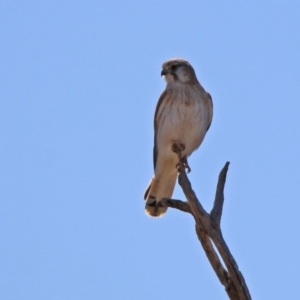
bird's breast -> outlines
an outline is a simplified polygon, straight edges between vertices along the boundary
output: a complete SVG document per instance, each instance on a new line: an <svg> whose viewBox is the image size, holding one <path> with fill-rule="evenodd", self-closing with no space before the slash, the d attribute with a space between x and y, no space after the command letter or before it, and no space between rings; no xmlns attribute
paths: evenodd
<svg viewBox="0 0 300 300"><path fill-rule="evenodd" d="M184 89L180 89L169 91L161 105L157 117L158 119L156 136L157 140L158 151L171 149L170 147L174 142L184 144L185 148L184 155L190 155L193 151L199 147L205 135L208 125L207 111L205 103L205 96L200 89L186 88Z"/></svg>

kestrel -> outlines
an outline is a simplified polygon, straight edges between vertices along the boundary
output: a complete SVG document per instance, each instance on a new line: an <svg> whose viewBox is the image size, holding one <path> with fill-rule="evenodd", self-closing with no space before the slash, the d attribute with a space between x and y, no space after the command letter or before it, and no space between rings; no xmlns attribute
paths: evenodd
<svg viewBox="0 0 300 300"><path fill-rule="evenodd" d="M154 117L154 147L153 151L154 175L145 193L144 198L146 202L145 210L148 215L154 217L160 217L164 215L167 209L159 203L162 198L171 198L173 193L178 172L177 167L179 162L176 150L180 149L183 159L184 166L190 171L187 161L187 159L201 144L212 122L213 110L213 105L211 96L201 85L197 79L194 69L186 60L180 59L173 59L165 62L162 66L161 76L164 76L167 84L165 90L160 97L157 104Z"/></svg>

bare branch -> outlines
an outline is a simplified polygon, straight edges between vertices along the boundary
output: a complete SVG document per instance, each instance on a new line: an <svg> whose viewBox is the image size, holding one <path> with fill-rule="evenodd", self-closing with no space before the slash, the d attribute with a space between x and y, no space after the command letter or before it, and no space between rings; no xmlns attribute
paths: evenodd
<svg viewBox="0 0 300 300"><path fill-rule="evenodd" d="M175 208L182 211L187 213L191 213L191 210L189 205L188 202L186 202L179 200L171 199L167 198L163 198L160 203L164 206L168 207Z"/></svg>
<svg viewBox="0 0 300 300"><path fill-rule="evenodd" d="M223 208L224 198L224 190L226 179L226 177L229 165L229 162L226 162L225 166L224 166L219 175L217 187L214 204L213 208L210 214L213 220L220 226L220 222Z"/></svg>
<svg viewBox="0 0 300 300"><path fill-rule="evenodd" d="M196 233L210 263L221 283L224 287L230 300L251 300L250 294L242 273L239 270L238 266L231 253L222 235L220 224L224 200L224 190L229 163L228 161L221 171L219 175L215 198L213 209L210 214L207 213L197 198L185 171L182 161L181 153L179 150L178 157L180 162L178 181L188 201L187 203L179 200L169 199L162 199L162 205L178 209L185 212L192 214L196 223ZM220 257L221 257L226 267L224 267Z"/></svg>
<svg viewBox="0 0 300 300"><path fill-rule="evenodd" d="M213 247L210 239L208 235L204 232L203 227L196 224L196 231L198 238L201 243L203 248L210 263L221 283L224 286L229 298L229 299L233 299L237 300L240 299L244 299L238 297L238 293L235 286L232 281L231 281L227 271L226 270L223 266L218 256Z"/></svg>

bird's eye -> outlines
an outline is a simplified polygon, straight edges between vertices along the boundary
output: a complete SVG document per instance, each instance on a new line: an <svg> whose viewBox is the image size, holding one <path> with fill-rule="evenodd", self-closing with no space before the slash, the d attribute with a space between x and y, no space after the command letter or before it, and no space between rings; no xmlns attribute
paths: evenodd
<svg viewBox="0 0 300 300"><path fill-rule="evenodd" d="M171 68L172 71L175 71L177 67L176 65L172 65Z"/></svg>

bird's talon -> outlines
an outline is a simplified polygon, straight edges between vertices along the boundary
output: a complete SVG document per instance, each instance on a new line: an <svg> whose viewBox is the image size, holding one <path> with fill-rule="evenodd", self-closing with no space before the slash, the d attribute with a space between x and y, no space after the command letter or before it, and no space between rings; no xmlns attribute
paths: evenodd
<svg viewBox="0 0 300 300"><path fill-rule="evenodd" d="M191 172L191 169L187 161L187 160L184 162L183 163L184 168L188 171L186 172L189 173Z"/></svg>
<svg viewBox="0 0 300 300"><path fill-rule="evenodd" d="M185 166L186 170L187 168L187 173L190 173L191 172L191 168L189 166Z"/></svg>
<svg viewBox="0 0 300 300"><path fill-rule="evenodd" d="M191 169L187 162L182 161L178 163L177 162L176 167L177 171L179 172L181 171L181 167L183 167L184 170L188 170L185 172L190 173L191 171Z"/></svg>
<svg viewBox="0 0 300 300"><path fill-rule="evenodd" d="M188 174L189 173L191 172L191 169L188 163L187 158L188 157L184 157L182 160L182 163L185 170L186 168Z"/></svg>

